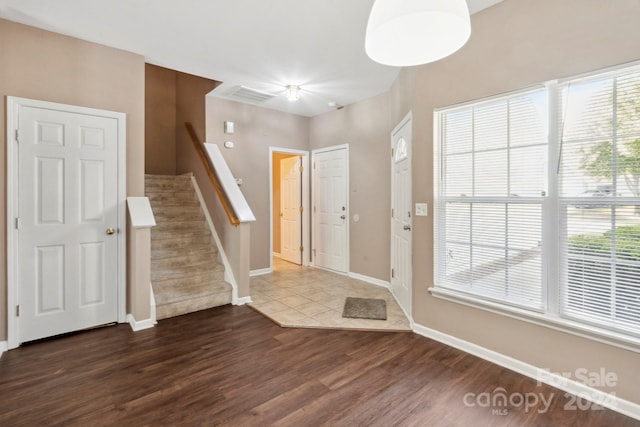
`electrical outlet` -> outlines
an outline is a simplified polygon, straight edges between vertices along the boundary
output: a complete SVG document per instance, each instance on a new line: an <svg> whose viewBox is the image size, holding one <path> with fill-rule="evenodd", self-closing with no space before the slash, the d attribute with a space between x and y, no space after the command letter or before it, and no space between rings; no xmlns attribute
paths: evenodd
<svg viewBox="0 0 640 427"><path fill-rule="evenodd" d="M427 203L416 203L415 206L415 215L418 216L428 216L428 207Z"/></svg>

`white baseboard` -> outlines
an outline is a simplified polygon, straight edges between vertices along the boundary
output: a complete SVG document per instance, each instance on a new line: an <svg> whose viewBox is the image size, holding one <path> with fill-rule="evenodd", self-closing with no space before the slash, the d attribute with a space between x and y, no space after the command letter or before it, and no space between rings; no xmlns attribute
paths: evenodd
<svg viewBox="0 0 640 427"><path fill-rule="evenodd" d="M389 289L391 284L387 281L382 280L352 272L349 272L348 275L349 277L369 283L374 285L383 287Z"/></svg>
<svg viewBox="0 0 640 427"><path fill-rule="evenodd" d="M237 298L235 302L234 301L234 305L238 305L239 306L252 303L253 302L250 296L248 297Z"/></svg>
<svg viewBox="0 0 640 427"><path fill-rule="evenodd" d="M151 319L147 319L140 321L136 321L136 320L132 314L127 314L127 321L130 325L133 331L136 332L146 329L152 328L155 326L156 322Z"/></svg>
<svg viewBox="0 0 640 427"><path fill-rule="evenodd" d="M594 403L635 419L640 420L640 404L635 403L586 385L570 378L566 378L558 374L551 373L546 370L472 343L414 323L413 331L418 334L458 349L541 382Z"/></svg>
<svg viewBox="0 0 640 427"><path fill-rule="evenodd" d="M0 358L1 358L3 353L7 351L8 351L8 342L6 341L0 341Z"/></svg>
<svg viewBox="0 0 640 427"><path fill-rule="evenodd" d="M270 274L274 271L273 270L272 268L266 268L262 269L250 270L250 277L253 277L263 275Z"/></svg>
<svg viewBox="0 0 640 427"><path fill-rule="evenodd" d="M150 298L150 320L153 322L154 326L157 322L157 312L155 296L153 289L152 283L150 283L150 293L151 291Z"/></svg>

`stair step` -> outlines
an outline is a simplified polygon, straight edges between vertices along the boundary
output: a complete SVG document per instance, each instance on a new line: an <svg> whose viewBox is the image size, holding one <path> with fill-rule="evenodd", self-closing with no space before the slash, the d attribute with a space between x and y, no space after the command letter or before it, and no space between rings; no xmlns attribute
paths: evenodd
<svg viewBox="0 0 640 427"><path fill-rule="evenodd" d="M205 264L206 267L218 263L217 258L217 252L209 251L203 252L188 253L180 255L160 258L154 258L152 255L151 264L153 270L163 271L177 269L183 267L192 267L190 266Z"/></svg>
<svg viewBox="0 0 640 427"><path fill-rule="evenodd" d="M220 268L209 271L201 272L197 272L190 275L174 278L168 278L152 281L154 290L162 288L162 289L171 288L178 288L187 287L195 284L199 284L211 282L217 282L224 281L224 268Z"/></svg>
<svg viewBox="0 0 640 427"><path fill-rule="evenodd" d="M187 249L190 247L199 247L203 245L213 245L212 238L208 229L204 233L188 234L181 234L178 238L171 232L157 234L152 232L151 248L152 252L157 250L182 249Z"/></svg>
<svg viewBox="0 0 640 427"><path fill-rule="evenodd" d="M215 294L211 294L175 301L164 303L166 304L156 305L156 318L160 320L184 314L229 304L232 302L231 290Z"/></svg>
<svg viewBox="0 0 640 427"><path fill-rule="evenodd" d="M183 182L179 181L175 182L169 181L145 181L145 192L159 192L170 191L174 192L183 191L188 191L192 189L192 185L190 181L185 181Z"/></svg>
<svg viewBox="0 0 640 427"><path fill-rule="evenodd" d="M224 277L224 268L221 264L207 260L201 260L203 261L184 264L174 265L170 265L162 268L158 267L154 268L152 265L151 278L152 282L178 278L191 276L200 274L201 273L209 273L215 276L217 273L221 273Z"/></svg>
<svg viewBox="0 0 640 427"><path fill-rule="evenodd" d="M157 320L231 303L232 297L232 287L224 281L224 266L218 262L218 250L214 243L203 212L191 182L190 175L173 176L161 175L145 175L145 192L149 199L158 225L151 230L151 278L156 304L156 312Z"/></svg>
<svg viewBox="0 0 640 427"><path fill-rule="evenodd" d="M149 193L156 192L164 192L169 191L173 192L186 191L192 191L192 185L190 179L182 180L176 179L172 180L166 179L145 179L145 192Z"/></svg>
<svg viewBox="0 0 640 427"><path fill-rule="evenodd" d="M166 287L154 285L154 291L156 295L156 305L161 305L173 302L177 302L196 297L200 297L208 295L213 295L221 293L231 293L231 289L230 285L223 281L209 281L182 287L177 292L175 287Z"/></svg>
<svg viewBox="0 0 640 427"><path fill-rule="evenodd" d="M190 220L188 221L181 221L161 222L157 224L157 226L152 229L152 238L153 236L153 231L156 231L160 233L171 232L175 232L177 238L183 232L189 233L194 231L201 232L205 230L209 231L209 230L206 224L203 220Z"/></svg>
<svg viewBox="0 0 640 427"><path fill-rule="evenodd" d="M175 230L164 230L166 231L154 230L152 227L151 232L151 246L152 248L155 242L162 242L165 240L172 240L185 239L189 241L198 237L207 237L211 240L211 233L208 228L204 228L200 230L183 230L177 235Z"/></svg>
<svg viewBox="0 0 640 427"><path fill-rule="evenodd" d="M204 214L199 206L167 206L157 209L154 213L157 222L187 221L194 220L199 220L204 221L205 219Z"/></svg>
<svg viewBox="0 0 640 427"><path fill-rule="evenodd" d="M165 175L145 174L145 182L191 182L191 175Z"/></svg>
<svg viewBox="0 0 640 427"><path fill-rule="evenodd" d="M188 191L182 191L164 190L166 191L154 192L147 192L149 199L153 201L157 201L163 203L177 199L177 200L190 201L198 201L196 197L194 192L190 190Z"/></svg>
<svg viewBox="0 0 640 427"><path fill-rule="evenodd" d="M157 260L180 257L200 255L208 254L217 259L218 252L216 247L209 242L205 244L195 245L190 245L182 247L156 248L152 246L151 255L151 260Z"/></svg>

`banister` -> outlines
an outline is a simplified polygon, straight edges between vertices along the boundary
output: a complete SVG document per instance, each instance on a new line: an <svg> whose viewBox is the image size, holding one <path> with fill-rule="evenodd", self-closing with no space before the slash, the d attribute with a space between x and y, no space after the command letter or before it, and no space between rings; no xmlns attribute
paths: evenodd
<svg viewBox="0 0 640 427"><path fill-rule="evenodd" d="M194 147L204 166L211 183L215 190L230 223L234 226L238 226L240 222L231 204L228 196L224 190L215 172L215 169L209 157L206 152L203 144L199 139L192 124L189 122L185 122L185 126L189 134Z"/></svg>

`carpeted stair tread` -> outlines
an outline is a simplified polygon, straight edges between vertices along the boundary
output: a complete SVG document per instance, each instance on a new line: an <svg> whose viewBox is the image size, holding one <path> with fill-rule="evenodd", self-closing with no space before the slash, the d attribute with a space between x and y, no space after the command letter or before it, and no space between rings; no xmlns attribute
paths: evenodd
<svg viewBox="0 0 640 427"><path fill-rule="evenodd" d="M176 287L178 288L195 284L208 282L223 281L224 277L224 269L216 271L207 271L203 272L199 271L183 276L175 278L164 278L153 281L154 291L155 291L156 286L163 287Z"/></svg>
<svg viewBox="0 0 640 427"><path fill-rule="evenodd" d="M171 265L159 267L152 265L152 269L151 273L152 283L157 280L170 279L184 277L202 272L210 271L210 272L214 273L219 270L224 272L224 267L217 263L213 263L209 260L202 260L202 261L185 264Z"/></svg>
<svg viewBox="0 0 640 427"><path fill-rule="evenodd" d="M186 221L180 221L162 222L157 224L157 226L152 229L152 235L155 230L160 233L168 231L176 231L178 234L182 231L188 232L196 230L208 230L206 223L202 220L190 220Z"/></svg>
<svg viewBox="0 0 640 427"><path fill-rule="evenodd" d="M169 233L165 233L159 236L157 235L153 236L151 245L152 251L156 250L171 249L177 249L175 250L204 245L213 245L212 236L208 233L197 233L189 235L181 235L177 237L173 234Z"/></svg>
<svg viewBox="0 0 640 427"><path fill-rule="evenodd" d="M179 234L173 229L164 230L160 231L152 229L151 235L152 243L155 238L155 240L160 241L166 239L171 239L192 238L200 236L206 236L211 238L211 234L208 228L204 228L200 229L189 229L181 230Z"/></svg>
<svg viewBox="0 0 640 427"><path fill-rule="evenodd" d="M217 252L211 251L206 252L196 252L161 258L151 258L151 265L154 270L161 270L179 268L183 266L191 266L203 264L209 264L214 265L218 264L217 256Z"/></svg>
<svg viewBox="0 0 640 427"><path fill-rule="evenodd" d="M171 206L165 207L156 205L158 209L155 215L156 220L163 222L198 220L204 220L205 218L199 206Z"/></svg>
<svg viewBox="0 0 640 427"><path fill-rule="evenodd" d="M219 255L206 221L203 211L191 182L191 177L186 175L177 176L145 175L145 193L149 198L156 220L157 226L151 229L151 278L156 304L156 319L162 319L231 303L232 299L232 287L224 281L225 274L224 267L219 261Z"/></svg>
<svg viewBox="0 0 640 427"><path fill-rule="evenodd" d="M145 193L149 198L151 205L175 206L177 202L185 203L189 206L198 206L198 200L195 195L195 194L184 191L162 191L158 192L147 192Z"/></svg>
<svg viewBox="0 0 640 427"><path fill-rule="evenodd" d="M207 242L207 244L202 245L193 244L183 247L159 248L154 248L152 245L151 256L152 261L165 259L168 258L192 256L210 254L217 258L218 252L216 247Z"/></svg>
<svg viewBox="0 0 640 427"><path fill-rule="evenodd" d="M183 287L178 290L173 287L166 287L158 286L158 290L153 289L156 293L156 304L159 305L175 302L182 301L193 298L197 298L209 295L213 295L228 292L231 290L231 286L224 282L214 281L216 282L206 282Z"/></svg>

